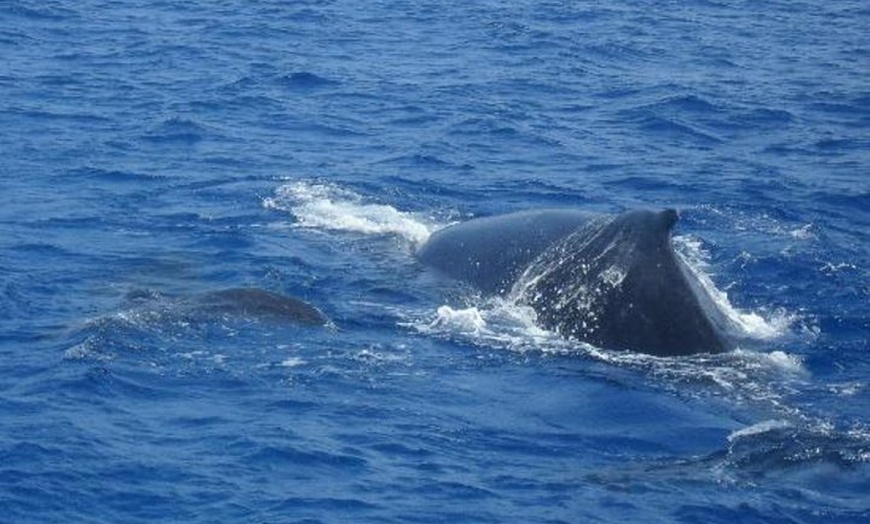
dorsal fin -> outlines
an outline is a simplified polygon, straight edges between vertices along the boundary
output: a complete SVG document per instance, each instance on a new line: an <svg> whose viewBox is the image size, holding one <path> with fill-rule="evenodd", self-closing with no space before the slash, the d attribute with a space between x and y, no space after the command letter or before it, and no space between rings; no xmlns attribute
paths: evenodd
<svg viewBox="0 0 870 524"><path fill-rule="evenodd" d="M539 256L526 272L516 287L519 300L535 308L539 322L563 335L606 348L634 350L659 355L673 355L724 350L724 342L707 316L673 250L670 235L679 215L674 209L662 211L639 210L627 212L607 220L598 221L580 229Z"/></svg>
<svg viewBox="0 0 870 524"><path fill-rule="evenodd" d="M679 218L678 212L674 209L666 209L661 211L643 210L629 211L615 216L612 220L599 234L610 235L618 235L624 240L631 238L632 245L649 247L656 246L660 248L660 255L669 250L671 233Z"/></svg>
<svg viewBox="0 0 870 524"><path fill-rule="evenodd" d="M659 222L664 230L670 232L673 228L679 218L679 213L674 209L665 209L665 210L658 212L658 216Z"/></svg>

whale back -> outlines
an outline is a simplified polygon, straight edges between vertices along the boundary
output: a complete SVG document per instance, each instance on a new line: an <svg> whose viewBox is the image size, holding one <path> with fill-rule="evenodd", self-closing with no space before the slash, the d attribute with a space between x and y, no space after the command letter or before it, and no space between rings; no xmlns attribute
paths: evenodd
<svg viewBox="0 0 870 524"><path fill-rule="evenodd" d="M521 212L490 217L479 218L447 227L434 233L416 252L419 260L453 278L470 283L485 293L506 295L527 266L552 245L570 234L580 226L589 222L596 215L569 209L548 210Z"/></svg>
<svg viewBox="0 0 870 524"><path fill-rule="evenodd" d="M634 211L615 216L602 217L582 225L544 251L530 263L517 282L513 292L517 300L534 308L542 325L565 336L610 349L630 350L664 356L723 351L726 344L708 315L708 304L698 295L701 291L672 247L671 232L677 220L676 210L658 211Z"/></svg>
<svg viewBox="0 0 870 524"><path fill-rule="evenodd" d="M255 318L268 321L293 323L302 325L315 326L328 324L328 318L317 308L297 298L256 288L231 288L208 292L194 297L183 303L188 310L195 311L200 314L217 315L229 315L239 317Z"/></svg>

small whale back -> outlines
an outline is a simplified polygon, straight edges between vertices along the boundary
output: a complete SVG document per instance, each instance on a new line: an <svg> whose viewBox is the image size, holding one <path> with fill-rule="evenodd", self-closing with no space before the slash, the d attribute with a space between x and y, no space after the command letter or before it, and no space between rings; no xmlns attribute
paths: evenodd
<svg viewBox="0 0 870 524"><path fill-rule="evenodd" d="M317 308L299 299L256 288L231 288L222 290L207 292L193 297L186 301L185 306L193 309L202 314L215 315L227 315L257 319L276 322L286 322L309 326L320 326L328 323L327 317Z"/></svg>
<svg viewBox="0 0 870 524"><path fill-rule="evenodd" d="M256 288L230 288L204 292L180 297L165 296L158 292L146 289L137 289L128 293L125 299L127 306L135 310L155 312L159 318L183 318L192 321L209 321L217 317L244 319L309 326L320 326L330 324L329 319L316 307L298 298Z"/></svg>

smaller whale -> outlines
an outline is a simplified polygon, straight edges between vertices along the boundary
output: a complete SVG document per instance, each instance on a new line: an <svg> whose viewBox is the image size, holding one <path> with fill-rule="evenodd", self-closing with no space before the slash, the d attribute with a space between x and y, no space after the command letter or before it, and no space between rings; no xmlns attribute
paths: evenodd
<svg viewBox="0 0 870 524"><path fill-rule="evenodd" d="M659 356L671 356L721 352L728 349L727 319L673 248L671 234L679 216L675 210L652 211L640 210L614 215L598 215L572 209L556 209L522 212L470 220L435 232L417 251L418 260L453 278L468 282L486 293L502 295L533 308L539 324L564 336L608 349L637 351Z"/></svg>
<svg viewBox="0 0 870 524"><path fill-rule="evenodd" d="M186 301L185 305L205 314L226 315L280 322L287 322L309 326L320 326L328 323L328 318L317 308L308 303L297 298L256 288L231 288L222 290L207 292L194 296Z"/></svg>
<svg viewBox="0 0 870 524"><path fill-rule="evenodd" d="M314 306L300 299L257 288L230 288L221 290L209 291L175 299L166 299L161 294L145 290L138 290L128 294L126 301L150 309L156 307L164 315L204 320L214 317L225 316L279 323L286 323L307 326L321 326L329 324L329 320L324 313Z"/></svg>

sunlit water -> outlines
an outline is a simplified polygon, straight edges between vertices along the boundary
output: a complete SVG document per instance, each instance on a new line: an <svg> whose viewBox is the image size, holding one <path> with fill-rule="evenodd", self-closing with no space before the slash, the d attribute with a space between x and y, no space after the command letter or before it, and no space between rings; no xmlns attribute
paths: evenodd
<svg viewBox="0 0 870 524"><path fill-rule="evenodd" d="M0 522L864 522L869 519L870 403L868 340L870 193L870 84L867 80L870 12L862 2L615 2L220 2L8 1L0 5L0 224ZM600 212L673 206L681 211L674 246L740 337L740 348L724 354L660 359L567 341L536 326L534 312L509 300L480 295L419 265L413 250L438 228L473 217L543 207L573 207ZM235 287L259 287L308 300L330 317L329 326L307 327L237 314L199 314L178 306L203 293Z"/></svg>

